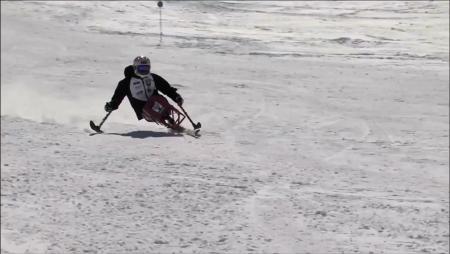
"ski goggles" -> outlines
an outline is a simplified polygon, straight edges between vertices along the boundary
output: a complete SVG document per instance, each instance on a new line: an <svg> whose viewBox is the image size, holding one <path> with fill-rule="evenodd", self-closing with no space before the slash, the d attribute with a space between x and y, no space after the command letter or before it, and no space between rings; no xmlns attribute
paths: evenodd
<svg viewBox="0 0 450 254"><path fill-rule="evenodd" d="M136 68L136 72L141 75L146 75L150 73L150 65L138 65Z"/></svg>

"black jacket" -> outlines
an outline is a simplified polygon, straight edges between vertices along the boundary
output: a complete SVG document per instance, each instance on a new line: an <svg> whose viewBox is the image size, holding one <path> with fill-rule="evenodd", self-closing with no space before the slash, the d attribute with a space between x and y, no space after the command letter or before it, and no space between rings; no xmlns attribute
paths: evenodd
<svg viewBox="0 0 450 254"><path fill-rule="evenodd" d="M131 85L132 78L139 79L143 81L139 76L135 75L134 70L132 65L125 67L124 72L125 78L119 82L110 102L110 104L114 110L118 108L122 101L125 96L127 96L131 105L135 112L138 119L141 120L142 118L142 111L146 101L141 100L134 98L131 89L132 83ZM148 96L160 94L157 92L159 91L166 95L174 101L179 95L176 91L177 89L173 87L163 78L156 74L152 73L151 74L156 88L152 91L154 92Z"/></svg>

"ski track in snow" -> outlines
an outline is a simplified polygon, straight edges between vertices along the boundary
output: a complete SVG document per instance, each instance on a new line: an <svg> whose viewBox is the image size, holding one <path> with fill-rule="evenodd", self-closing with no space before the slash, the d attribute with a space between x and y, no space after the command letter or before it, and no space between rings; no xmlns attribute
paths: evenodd
<svg viewBox="0 0 450 254"><path fill-rule="evenodd" d="M449 171L448 2L339 3L317 2L168 2L163 10L165 35L162 45L159 41L157 8L154 2L1 2L2 77L1 152L1 253L408 253L448 253L449 243ZM136 120L126 99L104 124L105 134L89 135L88 120L101 121L103 104L110 98L126 64L143 51L151 57L153 70L175 85L186 100L185 106L192 117L203 124L201 139L170 133L162 127Z"/></svg>

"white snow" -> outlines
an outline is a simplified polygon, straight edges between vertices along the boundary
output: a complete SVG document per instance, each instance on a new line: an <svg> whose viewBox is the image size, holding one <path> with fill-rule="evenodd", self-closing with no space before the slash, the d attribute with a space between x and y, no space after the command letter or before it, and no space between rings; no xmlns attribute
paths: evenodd
<svg viewBox="0 0 450 254"><path fill-rule="evenodd" d="M1 253L408 253L449 253L449 2L438 1L298 2L208 2L178 1L163 2L163 42L159 38L159 12L156 2L1 1ZM154 71L179 88L191 117L204 125L200 139L170 133L160 126L137 120L126 98L104 125L105 135L90 135L89 119L99 123L104 115L103 106L111 97L117 83L123 76L123 69L139 54L149 55Z"/></svg>

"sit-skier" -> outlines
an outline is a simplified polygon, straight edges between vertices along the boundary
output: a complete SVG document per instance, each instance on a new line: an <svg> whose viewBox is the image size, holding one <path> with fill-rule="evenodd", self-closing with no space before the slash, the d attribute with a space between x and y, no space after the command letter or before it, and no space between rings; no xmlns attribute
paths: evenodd
<svg viewBox="0 0 450 254"><path fill-rule="evenodd" d="M150 58L144 56L139 56L134 59L133 64L128 66L124 69L125 78L119 82L111 99L111 101L106 103L104 108L107 113L117 109L126 95L131 105L135 112L138 120L145 119L151 122L156 122L175 130L180 130L184 128L178 126L184 118L182 114L167 102L165 98L158 93L160 92L166 95L180 106L182 105L184 101L180 94L177 93L177 89L171 86L165 79L158 75L150 72L151 68Z"/></svg>

